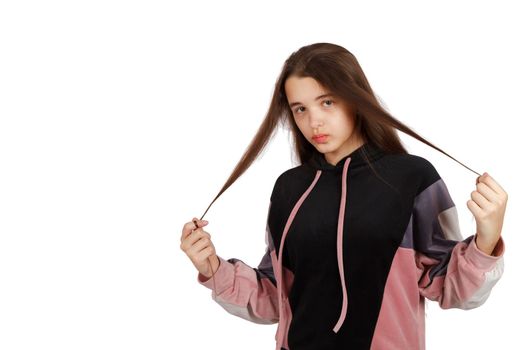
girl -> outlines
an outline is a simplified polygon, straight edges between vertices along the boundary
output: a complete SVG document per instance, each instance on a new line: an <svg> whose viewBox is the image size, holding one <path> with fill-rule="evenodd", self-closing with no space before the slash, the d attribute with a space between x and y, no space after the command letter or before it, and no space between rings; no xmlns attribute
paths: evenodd
<svg viewBox="0 0 526 350"><path fill-rule="evenodd" d="M477 177L476 186L467 205L476 219L476 233L463 240L460 232L456 208L443 181L434 166L424 158L407 153L394 128L412 136L454 159L386 112L378 102L356 58L342 46L326 43L317 43L300 48L287 59L279 76L267 115L250 145L222 189L206 210L250 165L267 143L280 121L290 128L299 165L284 172L276 179L270 198L266 231L266 253L256 269L235 258L226 260L217 255L209 233L202 228L209 222L195 218L183 226L180 246L198 270L198 282L211 290L213 299L230 313L257 323L278 323L275 349L361 349L394 350L425 349L424 298L438 302L441 308L471 309L482 305L503 273L503 255L505 248L501 235L508 193L487 173Z"/></svg>

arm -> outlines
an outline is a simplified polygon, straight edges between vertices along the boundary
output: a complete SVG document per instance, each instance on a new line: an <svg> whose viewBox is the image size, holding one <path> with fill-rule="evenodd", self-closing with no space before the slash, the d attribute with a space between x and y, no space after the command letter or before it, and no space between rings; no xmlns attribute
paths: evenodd
<svg viewBox="0 0 526 350"><path fill-rule="evenodd" d="M253 268L238 259L234 258L226 260L219 256L219 266L214 275L216 288L215 292L216 296L215 301L224 308L227 312L255 323L266 324L270 324L278 322L279 318L279 313L276 282L274 273L275 251L271 236L267 225L265 237L266 247L266 251L257 268ZM213 279L198 273L198 282L202 285L212 290L214 287Z"/></svg>
<svg viewBox="0 0 526 350"><path fill-rule="evenodd" d="M415 261L420 295L434 301L438 301L441 308L446 309L450 308L469 309L475 308L483 304L489 296L493 287L502 276L504 267L503 257L505 246L501 236L498 240L491 255L481 250L476 244L475 234L463 239L460 233L457 211L445 184L430 162L428 173L432 175L427 182L431 184L418 194L415 200L412 219L415 248Z"/></svg>

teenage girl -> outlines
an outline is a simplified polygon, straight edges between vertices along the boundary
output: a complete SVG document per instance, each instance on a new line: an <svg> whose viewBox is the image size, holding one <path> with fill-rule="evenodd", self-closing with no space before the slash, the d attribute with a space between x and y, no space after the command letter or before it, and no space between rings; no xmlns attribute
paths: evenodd
<svg viewBox="0 0 526 350"><path fill-rule="evenodd" d="M464 239L460 232L456 208L442 179L432 164L425 159L407 152L396 133L397 129L431 146L476 173L420 136L383 109L377 100L355 56L343 47L326 42L301 47L287 59L279 76L266 117L250 145L222 189L206 210L251 164L265 146L280 122L292 132L295 153L301 164L282 173L276 180L270 199L266 231L266 252L256 269L235 258L226 260L217 255L209 233L203 229L209 222L195 218L183 225L180 247L198 270L197 282L212 290L213 299L230 313L257 323L278 323L276 334L276 349L363 349L392 350L425 349L425 298L438 302L441 308L472 309L483 304L503 272L505 247L501 234L508 194L487 172L476 177L476 187L466 204L476 219L476 233Z"/></svg>

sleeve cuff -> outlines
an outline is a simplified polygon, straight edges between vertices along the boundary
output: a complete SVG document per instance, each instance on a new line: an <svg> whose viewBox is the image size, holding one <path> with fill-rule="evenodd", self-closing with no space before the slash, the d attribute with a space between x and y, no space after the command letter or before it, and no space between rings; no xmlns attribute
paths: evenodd
<svg viewBox="0 0 526 350"><path fill-rule="evenodd" d="M219 262L219 266L213 276L209 278L198 272L197 281L202 285L214 291L214 278L215 280L215 285L216 289L214 293L219 294L228 288L233 285L234 277L235 273L234 269L234 265L230 263L218 255Z"/></svg>
<svg viewBox="0 0 526 350"><path fill-rule="evenodd" d="M491 255L487 254L478 248L475 242L475 235L466 249L466 259L473 264L476 268L487 271L491 270L494 267L498 260L502 258L505 251L505 245L502 236L500 236Z"/></svg>

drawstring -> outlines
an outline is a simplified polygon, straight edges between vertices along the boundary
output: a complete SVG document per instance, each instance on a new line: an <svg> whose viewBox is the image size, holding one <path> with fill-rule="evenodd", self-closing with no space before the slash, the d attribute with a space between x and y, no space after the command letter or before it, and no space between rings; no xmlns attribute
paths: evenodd
<svg viewBox="0 0 526 350"><path fill-rule="evenodd" d="M342 184L340 205L338 218L337 235L337 254L338 266L342 289L343 300L339 319L333 329L334 332L337 333L345 320L347 311L348 303L347 293L344 270L343 257L343 233L345 210L347 191L347 175L351 157L348 157L344 164L342 175ZM278 264L276 274L276 278L278 290L279 316L281 320L282 314L283 285L282 270L282 259L284 243L290 227L299 209L316 184L321 175L322 171L317 169L315 177L308 189L304 193L297 202L291 212L287 221L282 236L278 256ZM213 284L212 296L215 301L216 295L215 274L212 269L210 258L207 259L212 274ZM197 221L193 220L196 229L198 228ZM281 344L282 339L278 339L278 344ZM281 337L284 337L284 332L281 332Z"/></svg>
<svg viewBox="0 0 526 350"><path fill-rule="evenodd" d="M348 167L351 159L350 157L346 159L342 175L342 185L340 206L338 219L337 236L337 255L339 272L342 286L343 299L340 317L337 323L333 329L334 332L337 333L341 327L346 317L348 303L347 294L344 271L343 262L343 230L345 211L346 200L347 184L347 175Z"/></svg>
<svg viewBox="0 0 526 350"><path fill-rule="evenodd" d="M288 232L290 226L298 210L317 182L321 174L321 170L317 170L315 178L309 187L305 192L300 198L289 215L289 217L287 221L282 235L278 256L278 266L276 276L277 280L278 292L279 314L280 321L282 316L282 286L283 282L282 275L282 255L285 239ZM283 339L278 339L277 344L281 344ZM282 337L285 335L281 332L280 336Z"/></svg>
<svg viewBox="0 0 526 350"><path fill-rule="evenodd" d="M341 327L346 317L348 305L348 299L345 279L343 257L343 234L345 211L347 192L347 178L348 168L352 157L348 157L345 161L343 168L341 183L341 197L338 217L337 236L337 254L338 266L342 289L343 300L339 319L333 329L336 334ZM297 212L316 184L323 171L317 170L315 177L310 186L300 198L295 205L288 217L281 239L278 256L278 260L276 276L278 289L279 310L280 320L282 313L283 285L282 270L282 255L286 236ZM278 344L281 344L282 339L278 339ZM284 332L281 332L280 336L284 337Z"/></svg>

